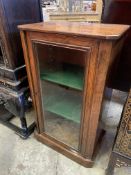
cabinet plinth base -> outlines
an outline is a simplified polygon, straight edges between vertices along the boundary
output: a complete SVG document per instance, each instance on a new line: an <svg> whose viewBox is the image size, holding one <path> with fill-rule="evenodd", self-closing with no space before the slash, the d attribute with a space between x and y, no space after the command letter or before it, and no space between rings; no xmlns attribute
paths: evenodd
<svg viewBox="0 0 131 175"><path fill-rule="evenodd" d="M35 136L37 139L39 141L52 148L62 154L76 162L83 166L87 168L91 168L93 165L93 161L89 159L85 158L76 151L70 148L71 149L68 149L59 144L55 141L52 139L48 138L48 135L40 134L36 132L38 131L35 131Z"/></svg>

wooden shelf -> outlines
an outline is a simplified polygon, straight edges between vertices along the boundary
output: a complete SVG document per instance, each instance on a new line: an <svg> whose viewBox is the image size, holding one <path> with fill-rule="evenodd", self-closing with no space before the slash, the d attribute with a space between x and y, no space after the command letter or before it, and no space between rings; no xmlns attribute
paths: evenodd
<svg viewBox="0 0 131 175"><path fill-rule="evenodd" d="M45 93L43 101L44 103L44 110L50 112L54 113L62 117L73 121L77 123L80 123L81 110L82 104L82 93L79 93L74 91L68 90L64 88L58 87L55 88L55 85L48 85L50 86L46 86L46 91L44 88ZM53 87L51 88L50 88L51 86Z"/></svg>
<svg viewBox="0 0 131 175"><path fill-rule="evenodd" d="M83 90L83 86L84 82L83 78L84 76L84 71L83 73L82 69L76 70L78 69L74 70L76 69L70 70L72 69L65 69L67 70L51 71L53 72L49 71L46 71L42 73L41 74L41 79L44 80L58 84L63 85L68 87L73 88L77 90Z"/></svg>

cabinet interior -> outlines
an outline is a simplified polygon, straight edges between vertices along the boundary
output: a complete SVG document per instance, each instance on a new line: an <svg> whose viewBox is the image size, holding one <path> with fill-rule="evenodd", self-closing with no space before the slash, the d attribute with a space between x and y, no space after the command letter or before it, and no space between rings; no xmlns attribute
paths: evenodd
<svg viewBox="0 0 131 175"><path fill-rule="evenodd" d="M43 105L43 110L45 121L45 131L52 136L65 143L77 149L79 144L79 135L80 125L82 114L83 95L84 79L86 60L86 55L84 51L79 49L74 48L70 48L45 44L35 43L35 54L37 55L39 74L41 82L41 89ZM62 131L63 137L58 136ZM68 136L70 132L70 137Z"/></svg>

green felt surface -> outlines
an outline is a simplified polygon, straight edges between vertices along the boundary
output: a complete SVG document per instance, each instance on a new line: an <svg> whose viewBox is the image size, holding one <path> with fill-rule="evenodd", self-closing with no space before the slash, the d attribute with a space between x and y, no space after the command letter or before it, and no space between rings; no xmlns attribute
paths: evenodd
<svg viewBox="0 0 131 175"><path fill-rule="evenodd" d="M77 123L80 123L81 112L82 102L82 95L77 93L75 93L71 91L65 90L61 88L58 87L58 88L52 90L49 88L48 87L48 91L49 92L45 91L45 96L43 98L44 106L44 110L47 111L54 113L65 118L73 121Z"/></svg>
<svg viewBox="0 0 131 175"><path fill-rule="evenodd" d="M84 74L82 70L77 70L79 71L75 70L68 69L64 71L63 70L51 71L53 72L49 71L46 71L41 73L41 79L44 80L48 81L62 85L67 86L71 88L78 89L76 90L81 90L83 89L84 79L83 81L84 75Z"/></svg>

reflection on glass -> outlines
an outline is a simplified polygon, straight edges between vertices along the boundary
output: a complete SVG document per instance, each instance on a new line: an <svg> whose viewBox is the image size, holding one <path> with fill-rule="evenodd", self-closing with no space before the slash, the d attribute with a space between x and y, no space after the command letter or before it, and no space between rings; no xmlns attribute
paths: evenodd
<svg viewBox="0 0 131 175"><path fill-rule="evenodd" d="M78 150L79 143L79 139L80 125L82 109L83 94L84 78L84 69L86 60L85 58L85 54L82 50L78 50L45 44L35 43L35 55L37 55L39 66L40 75L41 83L41 88L43 103L43 110L45 121L45 132L49 135L63 143Z"/></svg>

